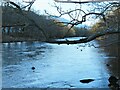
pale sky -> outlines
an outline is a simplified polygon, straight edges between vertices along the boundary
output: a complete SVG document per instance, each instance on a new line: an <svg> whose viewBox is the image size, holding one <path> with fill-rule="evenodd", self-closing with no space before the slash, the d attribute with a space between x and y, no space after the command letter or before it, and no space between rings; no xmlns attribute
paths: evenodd
<svg viewBox="0 0 120 90"><path fill-rule="evenodd" d="M53 0L35 0L35 2L32 7L33 8L37 11L40 11L40 14L45 14L45 10L50 14L54 15L59 16L59 14L55 7L52 7L56 4L58 6L62 6L60 7L63 8L66 12L66 10L70 10L71 9L69 8L74 9L77 7L81 7L79 6L81 5L77 4L65 3L55 3L55 1ZM95 22L87 21L86 23L82 23L88 25L89 26ZM28 0L12 0L11 1L17 2L26 1L30 1ZM66 16L61 17L66 19L69 20L70 20L70 17L68 15L64 15ZM80 8L84 8L84 10L87 10L89 8L86 6L81 6L82 7ZM72 0L74 1L76 0L74 0ZM80 0L77 0L78 1Z"/></svg>
<svg viewBox="0 0 120 90"><path fill-rule="evenodd" d="M69 8L74 9L77 7L80 7L79 5L80 4L63 3L56 3L53 1L55 0L36 0L32 7L33 8L36 10L41 10L39 11L43 14L45 14L45 11L43 10L45 10L50 14L54 15L59 16L59 14L55 7L53 7L54 5L54 3L57 4L57 6L62 6L60 7L64 9L62 10L66 10L64 11L71 9ZM62 17L68 20L70 20L70 17L68 15L66 15L64 16ZM93 22L89 21L83 24L91 25L92 23ZM86 6L82 6L81 8L87 9L87 7Z"/></svg>

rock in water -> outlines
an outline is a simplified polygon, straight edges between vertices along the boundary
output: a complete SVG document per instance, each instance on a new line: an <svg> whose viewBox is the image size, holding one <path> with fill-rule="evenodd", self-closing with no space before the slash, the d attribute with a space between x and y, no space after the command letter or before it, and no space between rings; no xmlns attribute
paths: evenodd
<svg viewBox="0 0 120 90"><path fill-rule="evenodd" d="M89 83L95 80L93 79L84 79L79 81L82 83Z"/></svg>
<svg viewBox="0 0 120 90"><path fill-rule="evenodd" d="M106 64L106 66L111 66L108 64Z"/></svg>
<svg viewBox="0 0 120 90"><path fill-rule="evenodd" d="M33 70L35 70L35 67L30 68Z"/></svg>
<svg viewBox="0 0 120 90"><path fill-rule="evenodd" d="M118 80L115 76L110 76L108 80L110 84L116 84Z"/></svg>
<svg viewBox="0 0 120 90"><path fill-rule="evenodd" d="M115 83L117 84L108 84L108 85L111 89L112 90L120 90L119 88L119 84Z"/></svg>

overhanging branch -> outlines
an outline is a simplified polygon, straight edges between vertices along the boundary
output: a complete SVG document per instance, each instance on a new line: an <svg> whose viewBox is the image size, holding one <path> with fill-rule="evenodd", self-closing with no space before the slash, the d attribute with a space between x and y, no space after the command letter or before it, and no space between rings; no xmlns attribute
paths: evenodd
<svg viewBox="0 0 120 90"><path fill-rule="evenodd" d="M97 38L105 35L116 34L120 33L120 30L110 31L112 30L107 30L103 32L100 32L93 34L90 36L82 39L70 41L70 40L61 41L51 40L52 41L47 41L48 43L57 44L75 44L86 43L96 39Z"/></svg>
<svg viewBox="0 0 120 90"><path fill-rule="evenodd" d="M10 1L9 3L16 7L19 11L20 15L21 14L30 21L40 30L41 30L42 34L44 35L46 40L48 40L48 38L46 34L42 28L36 23L36 21L31 18L25 13L24 13L20 7L20 6L15 3Z"/></svg>
<svg viewBox="0 0 120 90"><path fill-rule="evenodd" d="M85 2L81 1L83 2L77 1L72 1L70 0L66 1L58 0L54 0L55 2L66 3L76 3L80 4L85 3L89 3L89 1L83 1Z"/></svg>

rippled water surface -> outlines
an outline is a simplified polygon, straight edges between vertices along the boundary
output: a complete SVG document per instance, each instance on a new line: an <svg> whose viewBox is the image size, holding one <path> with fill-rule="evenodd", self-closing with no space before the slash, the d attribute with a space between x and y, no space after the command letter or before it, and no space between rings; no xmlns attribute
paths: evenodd
<svg viewBox="0 0 120 90"><path fill-rule="evenodd" d="M8 88L13 87L18 88L29 88L27 87L34 88L49 88L47 87L54 88L52 87L59 88L87 88L85 87L92 88L108 88L108 80L109 74L105 64L106 63L108 58L105 54L106 53L100 52L103 50L97 48L91 47L85 46L87 47L79 47L79 45L63 45L51 44L39 42L17 42L15 43L3 43L2 46L2 54L3 62L2 75L3 73L2 81L3 85L2 83L3 88ZM94 79L94 81L89 83L82 83L79 81L83 79ZM30 68L35 67L34 71Z"/></svg>

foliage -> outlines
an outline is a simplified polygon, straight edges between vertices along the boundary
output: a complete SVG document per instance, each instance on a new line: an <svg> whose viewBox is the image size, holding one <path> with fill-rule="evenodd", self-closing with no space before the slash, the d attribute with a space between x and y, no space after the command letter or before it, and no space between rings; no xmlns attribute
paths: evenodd
<svg viewBox="0 0 120 90"><path fill-rule="evenodd" d="M118 30L120 27L119 23L120 25L120 18L119 20L120 14L120 8L118 8L118 9L110 11L111 12L107 12L109 13L106 17L106 22L105 22L101 19L91 27L91 33L100 32L101 32L107 29L108 28L110 28L114 30Z"/></svg>
<svg viewBox="0 0 120 90"><path fill-rule="evenodd" d="M76 36L82 37L86 37L90 35L88 34L90 34L88 29L85 27L74 27L76 34Z"/></svg>
<svg viewBox="0 0 120 90"><path fill-rule="evenodd" d="M120 8L119 8L116 10L110 11L108 15L106 17L106 22L105 22L101 19L96 23L92 26L92 31L94 32L99 31L101 31L106 30L104 29L111 27L109 26L113 26L113 30L114 29L118 27L120 26L118 25L120 22L119 18L120 16Z"/></svg>

